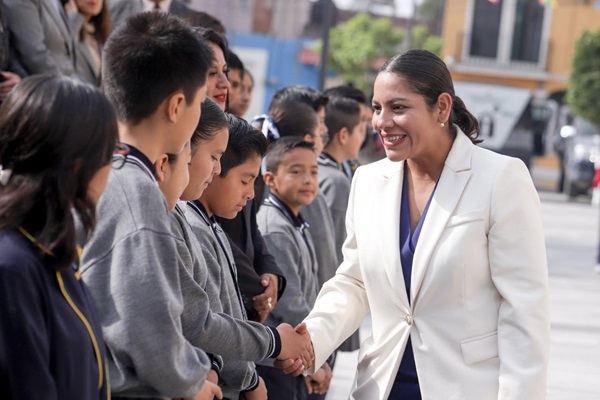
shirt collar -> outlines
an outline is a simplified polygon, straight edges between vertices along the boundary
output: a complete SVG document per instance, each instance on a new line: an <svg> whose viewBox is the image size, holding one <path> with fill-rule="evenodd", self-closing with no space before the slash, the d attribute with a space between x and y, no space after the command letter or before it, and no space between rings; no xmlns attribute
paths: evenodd
<svg viewBox="0 0 600 400"><path fill-rule="evenodd" d="M309 224L303 219L299 212L298 215L294 215L291 209L282 201L278 197L271 193L266 201L271 204L282 212L293 224L296 228L300 228L309 227Z"/></svg>
<svg viewBox="0 0 600 400"><path fill-rule="evenodd" d="M136 164L141 167L149 173L153 180L157 181L158 179L156 172L155 166L146 155L141 152L140 150L133 146L128 144L129 150L127 156L127 162L132 162Z"/></svg>
<svg viewBox="0 0 600 400"><path fill-rule="evenodd" d="M319 165L327 166L336 168L341 171L343 170L343 166L339 163L330 155L324 151L319 155L318 160Z"/></svg>

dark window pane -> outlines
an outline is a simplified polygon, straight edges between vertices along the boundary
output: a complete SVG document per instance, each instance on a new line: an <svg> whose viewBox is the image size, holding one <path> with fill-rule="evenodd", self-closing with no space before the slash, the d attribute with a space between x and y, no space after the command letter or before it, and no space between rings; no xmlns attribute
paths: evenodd
<svg viewBox="0 0 600 400"><path fill-rule="evenodd" d="M498 42L502 9L502 0L498 0L494 2L487 0L475 0L475 4L470 45L470 56L497 58Z"/></svg>
<svg viewBox="0 0 600 400"><path fill-rule="evenodd" d="M538 0L517 0L515 14L514 33L511 54L511 60L537 63L539 60L540 47L545 8Z"/></svg>

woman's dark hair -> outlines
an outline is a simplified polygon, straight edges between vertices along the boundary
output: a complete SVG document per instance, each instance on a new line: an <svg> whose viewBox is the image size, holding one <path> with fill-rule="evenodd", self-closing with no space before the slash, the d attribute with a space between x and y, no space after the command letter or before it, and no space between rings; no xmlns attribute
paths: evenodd
<svg viewBox="0 0 600 400"><path fill-rule="evenodd" d="M201 115L200 120L191 138L191 144L192 154L194 153L198 145L203 141L210 140L221 130L228 127L228 120L225 113L214 101L207 97L201 107Z"/></svg>
<svg viewBox="0 0 600 400"><path fill-rule="evenodd" d="M411 91L424 97L426 102L430 108L434 107L442 93L448 93L452 98L453 102L448 124L452 132L457 134L453 124L458 125L474 144L482 141L477 138L479 134L479 124L477 120L466 108L463 101L456 95L450 73L445 63L437 56L427 50L411 50L392 57L381 67L380 72L389 72L397 75L401 78Z"/></svg>
<svg viewBox="0 0 600 400"><path fill-rule="evenodd" d="M87 236L95 226L95 204L87 197L88 185L98 170L110 162L118 135L115 111L109 102L99 90L89 85L70 78L40 75L26 78L13 90L0 107L0 163L3 169L11 169L12 173L5 185L0 184L0 230L9 230L21 227L29 232L44 247L54 253L54 257L48 257L48 262L56 269L66 268L77 259L75 226L71 212L72 207L77 211Z"/></svg>
<svg viewBox="0 0 600 400"><path fill-rule="evenodd" d="M309 105L303 102L296 100L285 100L280 102L273 108L269 111L269 115L275 123L281 137L287 137L291 136L298 137L303 137L307 134L313 135L314 132L319 123L317 115L314 109Z"/></svg>
<svg viewBox="0 0 600 400"><path fill-rule="evenodd" d="M252 156L261 158L265 156L268 144L264 134L255 128L249 123L243 119L231 114L227 114L227 118L229 125L229 139L227 147L221 159L221 171L220 176L225 177L231 169L246 162Z"/></svg>
<svg viewBox="0 0 600 400"><path fill-rule="evenodd" d="M90 19L90 23L94 26L95 30L94 35L96 39L100 44L104 44L108 38L112 29L108 3L109 0L104 0L102 9L98 15L94 16ZM83 30L80 34L80 39L83 39Z"/></svg>
<svg viewBox="0 0 600 400"><path fill-rule="evenodd" d="M194 27L202 27L211 29L216 32L224 36L226 33L226 29L220 20L213 16L207 13L193 10L189 10L183 18L187 23Z"/></svg>
<svg viewBox="0 0 600 400"><path fill-rule="evenodd" d="M212 43L218 46L223 52L224 59L228 54L228 45L227 40L224 36L209 28L197 27L193 27L194 30L204 41Z"/></svg>

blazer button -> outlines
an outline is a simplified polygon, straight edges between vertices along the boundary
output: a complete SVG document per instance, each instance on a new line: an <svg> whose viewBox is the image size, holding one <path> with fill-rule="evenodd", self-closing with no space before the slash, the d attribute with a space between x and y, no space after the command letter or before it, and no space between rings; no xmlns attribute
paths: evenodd
<svg viewBox="0 0 600 400"><path fill-rule="evenodd" d="M410 326L412 325L413 320L411 315L406 315L405 319L406 323Z"/></svg>

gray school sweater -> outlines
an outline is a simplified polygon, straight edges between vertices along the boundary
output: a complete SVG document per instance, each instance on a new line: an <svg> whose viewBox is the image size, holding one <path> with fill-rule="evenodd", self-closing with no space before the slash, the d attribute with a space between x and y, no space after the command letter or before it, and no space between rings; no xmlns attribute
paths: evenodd
<svg viewBox="0 0 600 400"><path fill-rule="evenodd" d="M266 324L272 326L285 322L295 327L308 315L314 304L319 290L317 272L318 268L314 250L314 243L312 239L310 229L304 230L308 240L308 245L300 231L280 208L265 200L257 215L257 223L269 251L275 258L286 277L287 281L286 289L273 310L267 317Z"/></svg>
<svg viewBox="0 0 600 400"><path fill-rule="evenodd" d="M208 274L208 267L202 253L202 249L180 207L170 213L172 231L179 240L177 250L182 267L180 271L181 276L183 297L185 306L182 318L184 334L192 344L210 353L227 358L233 358L238 360L255 361L277 356L281 349L279 334L276 330L255 322L242 321L227 314L214 312L210 310L211 299L207 288L209 283Z"/></svg>
<svg viewBox="0 0 600 400"><path fill-rule="evenodd" d="M207 267L208 277L206 287L211 310L215 312L222 312L241 320L247 320L237 282L237 273L232 251L226 234L215 220L209 218L203 209L194 204L180 204L195 236L199 241ZM255 389L258 383L258 377L254 363L224 356L221 374L221 385L224 397L230 399L238 399L242 391Z"/></svg>
<svg viewBox="0 0 600 400"><path fill-rule="evenodd" d="M182 296L180 276L181 262L177 255L176 244L180 240L171 233L166 202L149 170L140 163L134 163L131 158L121 169L110 172L107 186L97 206L97 224L93 235L85 247L81 259L82 278L98 306L105 341L108 347L108 361L110 380L113 396L156 398L171 398L190 397L198 393L205 381L210 365L207 355L184 338L181 319L184 308Z"/></svg>
<svg viewBox="0 0 600 400"><path fill-rule="evenodd" d="M334 274L339 265L340 261L336 252L336 233L331 213L324 195L319 191L313 201L308 205L302 208L301 213L304 219L310 226L309 230L313 240L319 269L317 274L327 277L333 270ZM322 285L319 284L319 291Z"/></svg>
<svg viewBox="0 0 600 400"><path fill-rule="evenodd" d="M338 263L334 268L327 268L328 266L320 266L319 271L319 283L321 285L334 276L338 266L343 261L342 248L343 244L346 238L346 231L345 220L351 186L351 182L346 174L338 169L337 166L324 165L319 161L318 178L319 176L319 191L323 196L331 213L335 235L335 246Z"/></svg>

